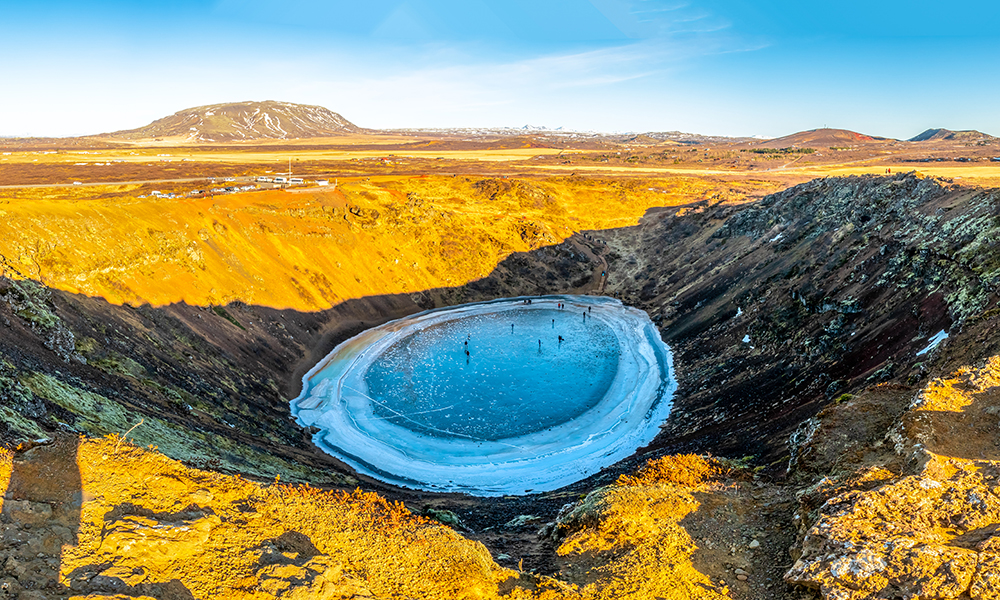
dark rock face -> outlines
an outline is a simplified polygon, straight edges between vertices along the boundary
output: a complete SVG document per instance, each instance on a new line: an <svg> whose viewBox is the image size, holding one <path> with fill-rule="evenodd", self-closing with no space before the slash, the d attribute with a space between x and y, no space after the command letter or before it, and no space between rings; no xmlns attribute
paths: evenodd
<svg viewBox="0 0 1000 600"><path fill-rule="evenodd" d="M75 350L75 338L73 334L54 313L49 290L32 280L16 281L4 279L0 288L0 298L9 305L14 314L22 319L31 329L42 337L45 347L54 352L67 363L71 358L81 362L86 362ZM4 322L9 325L9 318Z"/></svg>
<svg viewBox="0 0 1000 600"><path fill-rule="evenodd" d="M636 228L603 232L611 249L609 290L651 314L675 352L681 386L674 411L654 447L676 450L688 448L783 459L788 433L829 401L846 392L888 380L918 383L943 356L967 355L958 343L947 344L942 350L917 355L941 329L956 337L965 325L994 317L995 291L1000 280L1000 248L991 242L1000 232L997 219L998 192L957 187L908 174L889 177L868 176L814 180L745 206L700 206L691 211L664 210L650 215ZM976 356L987 356L988 348L979 348Z"/></svg>

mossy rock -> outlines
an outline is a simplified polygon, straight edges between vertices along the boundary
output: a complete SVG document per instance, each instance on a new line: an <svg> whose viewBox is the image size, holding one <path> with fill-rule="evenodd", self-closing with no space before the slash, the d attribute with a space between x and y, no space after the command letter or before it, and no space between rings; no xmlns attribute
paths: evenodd
<svg viewBox="0 0 1000 600"><path fill-rule="evenodd" d="M428 508L422 513L427 517L457 530L468 531L468 528L462 522L459 516L450 510L440 509Z"/></svg>
<svg viewBox="0 0 1000 600"><path fill-rule="evenodd" d="M145 378L147 375L147 369L133 359L116 354L111 354L105 357L90 360L89 364L98 368L110 374L117 374L137 378Z"/></svg>
<svg viewBox="0 0 1000 600"><path fill-rule="evenodd" d="M14 444L25 441L42 439L47 437L47 435L36 422L5 406L0 406L0 422L7 430L5 437Z"/></svg>
<svg viewBox="0 0 1000 600"><path fill-rule="evenodd" d="M160 418L142 414L102 395L77 388L50 375L34 372L21 377L20 383L36 395L62 407L75 416L72 426L82 433L96 437L112 434L125 435L138 446L152 446L168 456L202 468L239 472L266 479L273 479L276 474L288 481L322 481L340 485L350 485L358 483L351 478L336 474L318 471L277 458L226 436L191 429Z"/></svg>
<svg viewBox="0 0 1000 600"><path fill-rule="evenodd" d="M48 307L49 293L42 285L30 280L13 280L9 289L15 296L15 314L32 324L43 329L51 329L59 323L59 319Z"/></svg>

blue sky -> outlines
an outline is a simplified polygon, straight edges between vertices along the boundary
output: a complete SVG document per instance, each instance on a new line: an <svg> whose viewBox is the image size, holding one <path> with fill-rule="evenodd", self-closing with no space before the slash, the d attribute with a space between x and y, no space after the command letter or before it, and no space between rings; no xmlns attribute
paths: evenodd
<svg viewBox="0 0 1000 600"><path fill-rule="evenodd" d="M908 138L927 128L978 129L1000 136L1000 7L988 1L864 0L353 0L176 0L171 2L59 1L34 3L0 0L0 82L0 135L78 135L133 128L187 107L241 100L277 100L323 105L364 127L474 127L530 125L604 131L687 131L710 134L775 136L823 126L848 128L875 135Z"/></svg>

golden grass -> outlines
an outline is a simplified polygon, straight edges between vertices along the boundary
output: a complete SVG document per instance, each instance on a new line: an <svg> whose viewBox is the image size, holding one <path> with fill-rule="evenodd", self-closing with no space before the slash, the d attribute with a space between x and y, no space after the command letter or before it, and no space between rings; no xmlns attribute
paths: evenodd
<svg viewBox="0 0 1000 600"><path fill-rule="evenodd" d="M715 459L692 454L665 456L648 462L634 474L622 474L615 483L620 486L643 486L663 483L667 483L690 487L695 487L712 481L728 473L728 469Z"/></svg>
<svg viewBox="0 0 1000 600"><path fill-rule="evenodd" d="M112 197L133 196L140 193L141 185L133 184L107 184L101 185L55 187L32 187L0 189L0 218L17 213L10 210L11 205L20 205L34 203L46 203L63 204L82 200L101 199ZM170 191L170 183L161 187L163 191Z"/></svg>
<svg viewBox="0 0 1000 600"><path fill-rule="evenodd" d="M532 169L555 171L584 172L620 175L633 174L670 174L696 176L709 175L729 175L738 174L748 176L760 177L761 173L749 171L743 171L720 169L711 169L683 167L629 166L577 165L534 165Z"/></svg>
<svg viewBox="0 0 1000 600"><path fill-rule="evenodd" d="M342 180L337 188L295 194L273 191L187 199L137 198L127 185L92 188L0 190L0 253L8 262L7 275L30 277L55 288L103 298L113 303L220 305L235 301L307 311L326 309L347 299L382 294L410 293L440 287L459 286L489 274L507 256L559 242L577 231L632 226L652 206L680 206L721 194L734 201L775 191L782 184L764 179L735 183L696 177L678 177L622 180L569 177L537 180L435 176L388 176Z"/></svg>
<svg viewBox="0 0 1000 600"><path fill-rule="evenodd" d="M584 526L569 535L556 550L564 562L563 570L585 595L600 600L627 598L634 600L723 600L731 597L726 586L714 583L699 554L704 552L688 530L694 522L712 518L710 511L733 503L735 499L731 492L716 480L726 471L716 460L695 455L664 456L648 463L635 474L621 476L615 484L591 493L577 510L583 512L578 521ZM711 532L716 539L712 547L725 547L718 538L727 532ZM717 576L724 568L714 565L711 574Z"/></svg>
<svg viewBox="0 0 1000 600"><path fill-rule="evenodd" d="M463 598L471 599L497 597L497 584L514 574L496 565L482 545L465 540L451 529L410 514L404 507L372 493L325 491L305 486L265 485L234 477L190 469L173 460L113 438L82 441L77 455L85 502L81 513L78 545L64 547L60 567L63 578L80 567L103 570L106 576L117 576L130 585L178 580L197 598L274 598L294 591L300 598L325 597L333 591L378 597ZM297 546L283 548L281 540L292 540Z"/></svg>
<svg viewBox="0 0 1000 600"><path fill-rule="evenodd" d="M973 179L978 184L986 185L990 182L1000 182L1000 165L940 166L926 163L904 164L896 164L889 159L872 164L842 165L837 164L786 169L780 172L790 174L797 174L809 177L819 177L869 174L884 175L887 167L892 169L893 173L913 171L925 176L961 179Z"/></svg>
<svg viewBox="0 0 1000 600"><path fill-rule="evenodd" d="M369 149L349 150L334 148L321 150L313 149L296 149L292 146L283 146L274 150L258 149L241 151L230 147L215 149L200 147L196 152L186 148L156 147L101 149L81 151L67 150L56 153L48 151L19 151L0 157L0 163L12 163L63 164L116 162L139 163L170 161L174 162L186 160L201 162L243 163L284 165L289 161L342 161L381 158L390 160L442 158L449 161L469 161L500 162L521 161L531 157L573 153L551 148L479 149L475 150Z"/></svg>
<svg viewBox="0 0 1000 600"><path fill-rule="evenodd" d="M584 527L570 534L557 550L564 569L557 579L540 578L498 566L483 545L465 539L450 528L412 514L402 505L370 492L325 490L303 485L263 484L232 476L196 470L116 436L98 439L60 439L56 444L73 444L83 500L74 545L62 545L58 572L64 585L74 573L100 574L136 588L176 581L196 598L272 600L277 598L406 597L430 599L595 600L619 599L718 600L731 597L727 588L714 582L723 568L705 569L717 555L705 555L689 532L692 523L739 516L728 507L740 501L722 481L708 486L723 470L714 460L692 455L665 457L651 462L636 475L594 492L582 503ZM53 475L41 465L27 465L19 472L21 489L30 496L34 487L28 477ZM0 451L0 492L5 490L11 477L11 452ZM729 542L718 539L711 545L723 552ZM31 532L45 536L44 524L37 524Z"/></svg>
<svg viewBox="0 0 1000 600"><path fill-rule="evenodd" d="M925 163L913 164L896 164L890 159L874 158L862 161L858 164L837 163L824 165L792 166L767 170L758 169L752 170L695 167L691 166L665 167L638 165L605 166L601 165L531 165L531 170L583 173L600 173L610 175L671 175L770 178L784 176L806 180L820 177L871 174L884 175L886 168L891 168L893 173L914 171L926 176L973 180L980 185L1000 185L1000 165L976 166L939 166Z"/></svg>
<svg viewBox="0 0 1000 600"><path fill-rule="evenodd" d="M4 498L11 479L13 460L13 454L10 450L0 447L0 511L3 511Z"/></svg>

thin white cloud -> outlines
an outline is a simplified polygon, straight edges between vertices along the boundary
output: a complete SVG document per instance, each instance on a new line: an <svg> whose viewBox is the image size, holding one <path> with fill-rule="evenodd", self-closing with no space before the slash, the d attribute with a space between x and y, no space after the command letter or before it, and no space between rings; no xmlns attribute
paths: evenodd
<svg viewBox="0 0 1000 600"><path fill-rule="evenodd" d="M401 71L375 65L369 75L344 77L333 69L325 72L321 67L300 65L301 74L282 81L289 89L309 98L310 102L324 103L364 126L375 127L469 126L510 126L543 120L553 126L565 125L581 128L623 128L626 121L639 128L638 115L605 115L588 126L585 119L600 114L599 107L608 102L620 102L625 92L619 88L645 79L661 89L680 88L683 84L670 85L670 79L693 59L704 55L748 50L750 45L738 44L724 36L701 36L698 42L659 39L576 53L559 53L508 61L468 61L463 64L433 65ZM291 71L275 66L266 70L291 75ZM660 102L665 106L672 101L665 96ZM309 82L301 81L309 73ZM561 117L574 120L561 122Z"/></svg>
<svg viewBox="0 0 1000 600"><path fill-rule="evenodd" d="M735 36L725 22L688 5L649 0L591 0L612 23L635 40L627 44L557 44L542 52L537 45L510 47L482 41L457 40L405 41L392 34L395 25L427 34L441 23L401 19L417 4L386 0L373 7L358 9L369 32L381 28L384 38L366 38L364 43L334 38L319 43L315 38L297 44L287 33L228 45L206 39L205 47L191 45L185 52L151 45L127 54L113 49L78 52L72 61L36 55L27 61L0 65L0 76L23 84L15 97L0 98L0 133L52 135L87 134L135 127L184 108L216 102L271 99L324 105L365 127L477 126L509 126L527 123L571 126L588 129L638 127L643 115L636 111L602 110L603 105L643 107L660 115L659 107L681 105L673 91L685 86L679 75L704 56L757 49L761 44ZM285 20L311 4L305 0L289 0ZM258 17L273 0L253 0L247 10ZM215 9L224 12L239 11L233 0L220 0ZM71 90L75 100L67 104L64 99Z"/></svg>
<svg viewBox="0 0 1000 600"><path fill-rule="evenodd" d="M683 33L717 31L729 28L731 24L726 20L702 8L687 2L675 2L660 0L590 0L593 5L622 31L634 39L655 39Z"/></svg>

